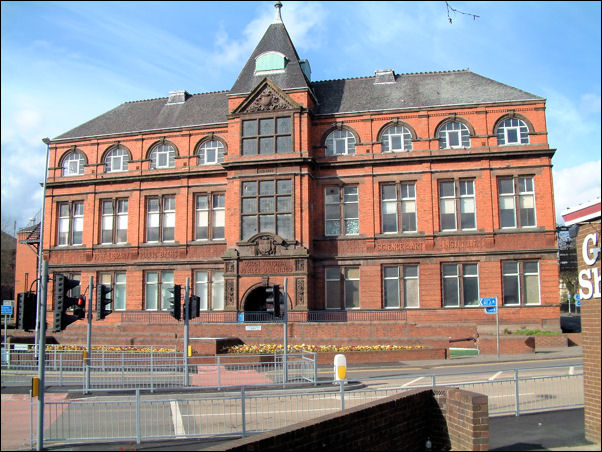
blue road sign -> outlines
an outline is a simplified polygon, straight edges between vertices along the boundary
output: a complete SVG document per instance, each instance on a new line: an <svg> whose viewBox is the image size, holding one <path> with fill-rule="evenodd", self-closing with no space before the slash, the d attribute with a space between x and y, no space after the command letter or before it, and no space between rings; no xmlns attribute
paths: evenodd
<svg viewBox="0 0 602 452"><path fill-rule="evenodd" d="M497 312L497 306L492 306L494 307L486 307L485 309L485 313L492 314L496 314Z"/></svg>
<svg viewBox="0 0 602 452"><path fill-rule="evenodd" d="M581 298L579 293L578 293L574 295L574 299L577 301L580 301L580 297Z"/></svg>
<svg viewBox="0 0 602 452"><path fill-rule="evenodd" d="M9 305L2 305L1 307L1 311L0 315L5 315L9 316L13 315L13 307Z"/></svg>
<svg viewBox="0 0 602 452"><path fill-rule="evenodd" d="M481 298L479 302L480 306L489 307L497 306L497 298L493 297L489 298Z"/></svg>
<svg viewBox="0 0 602 452"><path fill-rule="evenodd" d="M580 307L581 305L581 300L579 299L577 299L575 303L576 308L577 307Z"/></svg>

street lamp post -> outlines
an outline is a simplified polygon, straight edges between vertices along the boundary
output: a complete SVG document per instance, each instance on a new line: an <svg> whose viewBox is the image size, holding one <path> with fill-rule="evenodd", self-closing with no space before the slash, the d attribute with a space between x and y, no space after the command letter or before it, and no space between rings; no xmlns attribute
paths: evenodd
<svg viewBox="0 0 602 452"><path fill-rule="evenodd" d="M45 317L42 319L42 304L41 288L46 286L42 286L40 278L42 278L43 245L44 233L45 209L46 191L49 160L50 138L43 138L42 140L46 145L46 153L42 203L39 238L38 255L38 269L37 274L38 280L37 303L37 317L35 335L35 344L34 348L36 356L39 356L39 348L38 346L41 342L39 335L46 328L41 328L41 322L46 321Z"/></svg>

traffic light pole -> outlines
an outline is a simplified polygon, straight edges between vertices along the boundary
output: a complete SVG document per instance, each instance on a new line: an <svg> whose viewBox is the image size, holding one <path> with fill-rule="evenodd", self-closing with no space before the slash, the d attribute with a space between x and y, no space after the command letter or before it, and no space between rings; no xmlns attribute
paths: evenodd
<svg viewBox="0 0 602 452"><path fill-rule="evenodd" d="M37 450L43 450L44 414L44 401L45 379L45 356L46 334L46 310L48 274L48 261L43 260L41 270L41 280L39 283L39 310L40 316L38 317L39 331L39 340L38 347L39 351L38 370L39 385L38 398L38 414L37 437Z"/></svg>
<svg viewBox="0 0 602 452"><path fill-rule="evenodd" d="M283 366L283 388L288 381L288 365L287 361L288 341L288 301L287 282L287 278L284 278L283 290L284 300L283 322L284 326L284 343ZM280 303L280 299L275 302Z"/></svg>
<svg viewBox="0 0 602 452"><path fill-rule="evenodd" d="M189 338L189 329L190 307L190 279L188 276L186 279L184 302L184 363L185 379L184 384L186 387L189 386L188 358Z"/></svg>
<svg viewBox="0 0 602 452"><path fill-rule="evenodd" d="M89 291L88 310L87 340L86 355L84 361L85 370L86 374L86 378L85 393L89 393L90 389L91 369L90 370L91 347L92 320L93 313L92 309L94 288L93 280L93 276L90 276L89 281Z"/></svg>

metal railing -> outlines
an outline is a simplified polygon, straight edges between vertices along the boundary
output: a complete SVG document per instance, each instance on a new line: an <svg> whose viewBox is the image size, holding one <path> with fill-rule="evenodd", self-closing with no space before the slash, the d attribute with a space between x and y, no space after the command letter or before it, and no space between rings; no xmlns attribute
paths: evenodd
<svg viewBox="0 0 602 452"><path fill-rule="evenodd" d="M186 398L142 395L138 388L133 396L107 399L56 401L45 402L47 425L44 435L45 441L54 442L107 441L166 439L193 437L242 436L272 430L411 390L429 388L434 386L393 387L346 391L344 385L334 386L328 384L329 389L319 392L251 391L249 386L242 386L238 392L219 394L187 394ZM451 386L488 395L490 416L562 409L583 406L583 374L536 377L519 377L520 369L513 369L514 378L510 379L437 384L437 387ZM38 407L32 400L31 416ZM435 380L444 376L430 376Z"/></svg>
<svg viewBox="0 0 602 452"><path fill-rule="evenodd" d="M326 310L288 311L288 322L336 322L359 321L407 321L407 310L374 310L362 309L360 310ZM246 311L242 312L232 311L202 311L197 318L189 320L190 324L209 323L239 323L243 322L254 323L280 323L282 319L274 319L267 311ZM176 320L167 312L133 311L117 312L121 317L121 321L125 323L166 324L177 324Z"/></svg>
<svg viewBox="0 0 602 452"><path fill-rule="evenodd" d="M80 388L84 391L124 388L133 389L137 388L154 390L168 388L201 387L205 388L250 385L298 384L302 383L317 384L317 358L315 352L287 353L286 373L282 354L259 355L222 355L189 357L187 366L183 354L173 351L150 350L146 351L110 350L111 347L98 350L93 349L87 358L84 350L66 350L58 348L48 350L45 354L45 386ZM2 362L2 386L18 386L29 385L32 377L37 376L38 366L34 350L12 350L6 360Z"/></svg>

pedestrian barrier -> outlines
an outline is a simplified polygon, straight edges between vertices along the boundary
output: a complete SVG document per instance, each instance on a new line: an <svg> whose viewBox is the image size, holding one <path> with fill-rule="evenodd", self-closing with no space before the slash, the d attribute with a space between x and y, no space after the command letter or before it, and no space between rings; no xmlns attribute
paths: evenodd
<svg viewBox="0 0 602 452"><path fill-rule="evenodd" d="M251 385L241 386L238 391L219 394L190 393L185 396L167 397L154 394L142 394L140 389L135 389L135 395L103 398L45 402L46 429L44 433L44 441L49 443L95 441L137 441L196 437L241 436L268 431L314 418L346 408L353 407L406 391L425 388L450 386L487 395L489 400L489 415L494 416L581 407L583 406L583 374L572 371L567 374L539 377L520 376L526 369L512 369L513 378L478 380L466 382L445 382L456 374L424 376L432 384L417 386L397 386L374 389L345 390L345 382L328 382L327 387L331 390L306 392L277 390L269 391L253 389ZM36 416L37 403L32 399L32 421ZM32 429L31 440L36 437Z"/></svg>
<svg viewBox="0 0 602 452"><path fill-rule="evenodd" d="M287 384L296 383L315 384L317 380L317 364L316 353L305 351L286 354L286 367L283 354L257 355L225 355L184 357L182 353L152 348L146 351L99 349L93 348L87 360L83 349L65 349L60 347L48 347L45 356L45 385L70 388L81 388L83 392L111 389L173 389L191 387L214 387L219 389L230 386ZM16 350L8 348L10 352L6 361L2 363L2 386L18 386L29 385L32 377L37 376L38 362L34 349Z"/></svg>

